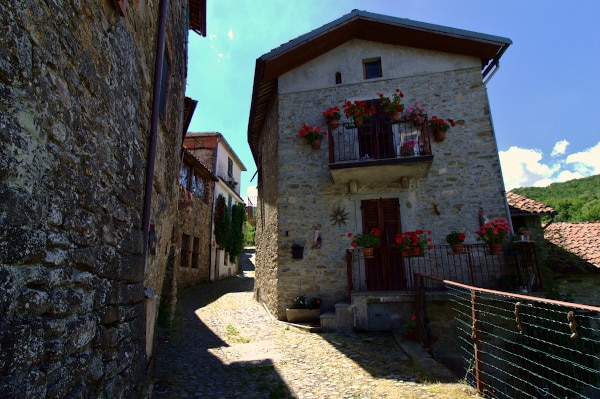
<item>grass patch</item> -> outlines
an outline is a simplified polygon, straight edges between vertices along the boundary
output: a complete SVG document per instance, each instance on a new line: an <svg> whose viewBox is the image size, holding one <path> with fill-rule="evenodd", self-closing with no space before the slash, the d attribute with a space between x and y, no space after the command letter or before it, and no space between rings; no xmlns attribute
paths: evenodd
<svg viewBox="0 0 600 399"><path fill-rule="evenodd" d="M249 339L244 337L240 336L239 332L235 327L231 325L227 325L226 330L227 340L237 343L249 343L250 341Z"/></svg>

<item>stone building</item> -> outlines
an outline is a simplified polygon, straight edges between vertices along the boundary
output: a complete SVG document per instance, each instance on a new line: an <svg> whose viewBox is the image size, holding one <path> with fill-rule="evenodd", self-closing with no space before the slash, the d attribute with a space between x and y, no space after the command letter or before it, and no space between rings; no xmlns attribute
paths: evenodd
<svg viewBox="0 0 600 399"><path fill-rule="evenodd" d="M211 203L213 211L218 197L223 196L229 209L236 204L240 204L244 202L240 195L240 185L241 173L247 169L222 134L218 132L188 132L184 141L185 148L197 158L202 161L215 177ZM209 256L208 260L210 265L209 278L215 280L234 275L238 272L239 259L232 260L225 250L218 247L214 233L214 226L210 226Z"/></svg>
<svg viewBox="0 0 600 399"><path fill-rule="evenodd" d="M113 1L13 1L0 3L2 27L0 38L0 262L0 390L3 398L45 398L88 397L130 398L147 397L151 388L153 332L157 301L161 294L177 210L178 177L182 140L189 119L184 119L184 95L187 70L187 28L205 36L205 0Z"/></svg>
<svg viewBox="0 0 600 399"><path fill-rule="evenodd" d="M280 46L257 59L249 124L248 139L258 170L258 203L255 295L280 319L285 319L285 311L299 294L322 298L324 309L333 309L336 304L344 304L351 313L346 322L357 328L370 328L368 319L381 309L369 306L371 301L381 304L397 300L394 296L407 288L410 270L407 260L394 249L394 236L401 231L432 230L433 244L444 244L446 235L453 230L467 231L467 243L474 243L477 237L474 233L484 213L490 219L509 218L486 86L511 41L505 38L354 10L332 22ZM417 102L424 106L429 117L453 118L456 122L444 140L435 140L427 123L414 123L405 118L398 122L383 114L378 92L390 97L398 87L404 93L403 102L407 108ZM369 119L367 126L360 127L350 118L342 118L340 127L328 129L322 113L329 108L360 99L375 107L377 114ZM349 251L348 233L366 232L375 226L382 232L375 263L364 259L362 253ZM325 129L329 134L320 149L314 149L297 133L304 123ZM357 269L350 273L349 253L360 259ZM374 294L359 297L359 291Z"/></svg>

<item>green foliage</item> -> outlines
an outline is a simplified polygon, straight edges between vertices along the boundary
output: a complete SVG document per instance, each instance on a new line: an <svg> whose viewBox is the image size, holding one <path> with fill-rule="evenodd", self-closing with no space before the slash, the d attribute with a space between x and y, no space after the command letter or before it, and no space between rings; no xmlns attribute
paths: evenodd
<svg viewBox="0 0 600 399"><path fill-rule="evenodd" d="M232 206L231 213L231 223L230 232L227 250L231 259L234 260L239 257L243 249L244 238L243 227L246 211L245 205L241 203Z"/></svg>
<svg viewBox="0 0 600 399"><path fill-rule="evenodd" d="M244 245L247 246L254 246L255 244L255 229L250 223L246 222L245 223L245 232Z"/></svg>
<svg viewBox="0 0 600 399"><path fill-rule="evenodd" d="M233 205L230 210L226 205L225 198L220 194L216 200L214 217L215 225L215 239L220 249L224 249L229 255L231 260L234 261L239 257L243 249L244 241L243 225L245 220L245 215L246 209L244 204L239 204Z"/></svg>
<svg viewBox="0 0 600 399"><path fill-rule="evenodd" d="M216 199L214 218L215 226L214 230L216 242L220 249L226 249L229 241L230 231L230 217L229 213L224 196L220 195Z"/></svg>
<svg viewBox="0 0 600 399"><path fill-rule="evenodd" d="M593 176L569 181L561 183L554 183L546 187L530 187L514 189L511 191L543 203L555 209L558 213L555 220L561 222L583 222L596 221L600 220L600 175Z"/></svg>

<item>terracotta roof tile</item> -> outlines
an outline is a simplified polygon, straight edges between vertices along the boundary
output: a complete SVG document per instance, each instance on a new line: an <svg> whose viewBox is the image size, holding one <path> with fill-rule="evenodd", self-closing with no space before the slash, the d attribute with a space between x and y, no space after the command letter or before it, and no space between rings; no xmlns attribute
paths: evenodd
<svg viewBox="0 0 600 399"><path fill-rule="evenodd" d="M582 259L599 268L600 268L600 221L595 222L566 222L550 224L544 231L544 236L550 243L576 255Z"/></svg>
<svg viewBox="0 0 600 399"><path fill-rule="evenodd" d="M557 213L553 208L546 205L542 203L518 194L513 192L508 192L506 195L511 215L526 214L553 215Z"/></svg>

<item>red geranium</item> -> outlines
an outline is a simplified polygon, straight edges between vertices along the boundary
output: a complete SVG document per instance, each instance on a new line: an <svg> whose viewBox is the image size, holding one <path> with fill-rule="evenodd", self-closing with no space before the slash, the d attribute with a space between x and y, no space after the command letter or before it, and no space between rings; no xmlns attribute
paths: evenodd
<svg viewBox="0 0 600 399"><path fill-rule="evenodd" d="M423 230L417 230L413 231L409 231L402 233L397 233L395 239L396 244L396 248L400 250L411 250L418 254L423 254L427 246L428 250L429 249L433 248L432 241L430 237L431 231L424 232Z"/></svg>
<svg viewBox="0 0 600 399"><path fill-rule="evenodd" d="M299 131L298 137L304 138L310 141L317 140L323 140L327 135L327 133L324 129L322 132L319 126L313 127L305 123Z"/></svg>
<svg viewBox="0 0 600 399"><path fill-rule="evenodd" d="M352 232L348 233L348 237L353 239L350 245L354 248L358 247L369 248L376 247L379 243L380 230L376 227L372 227L369 233L365 234L361 234L355 235Z"/></svg>

